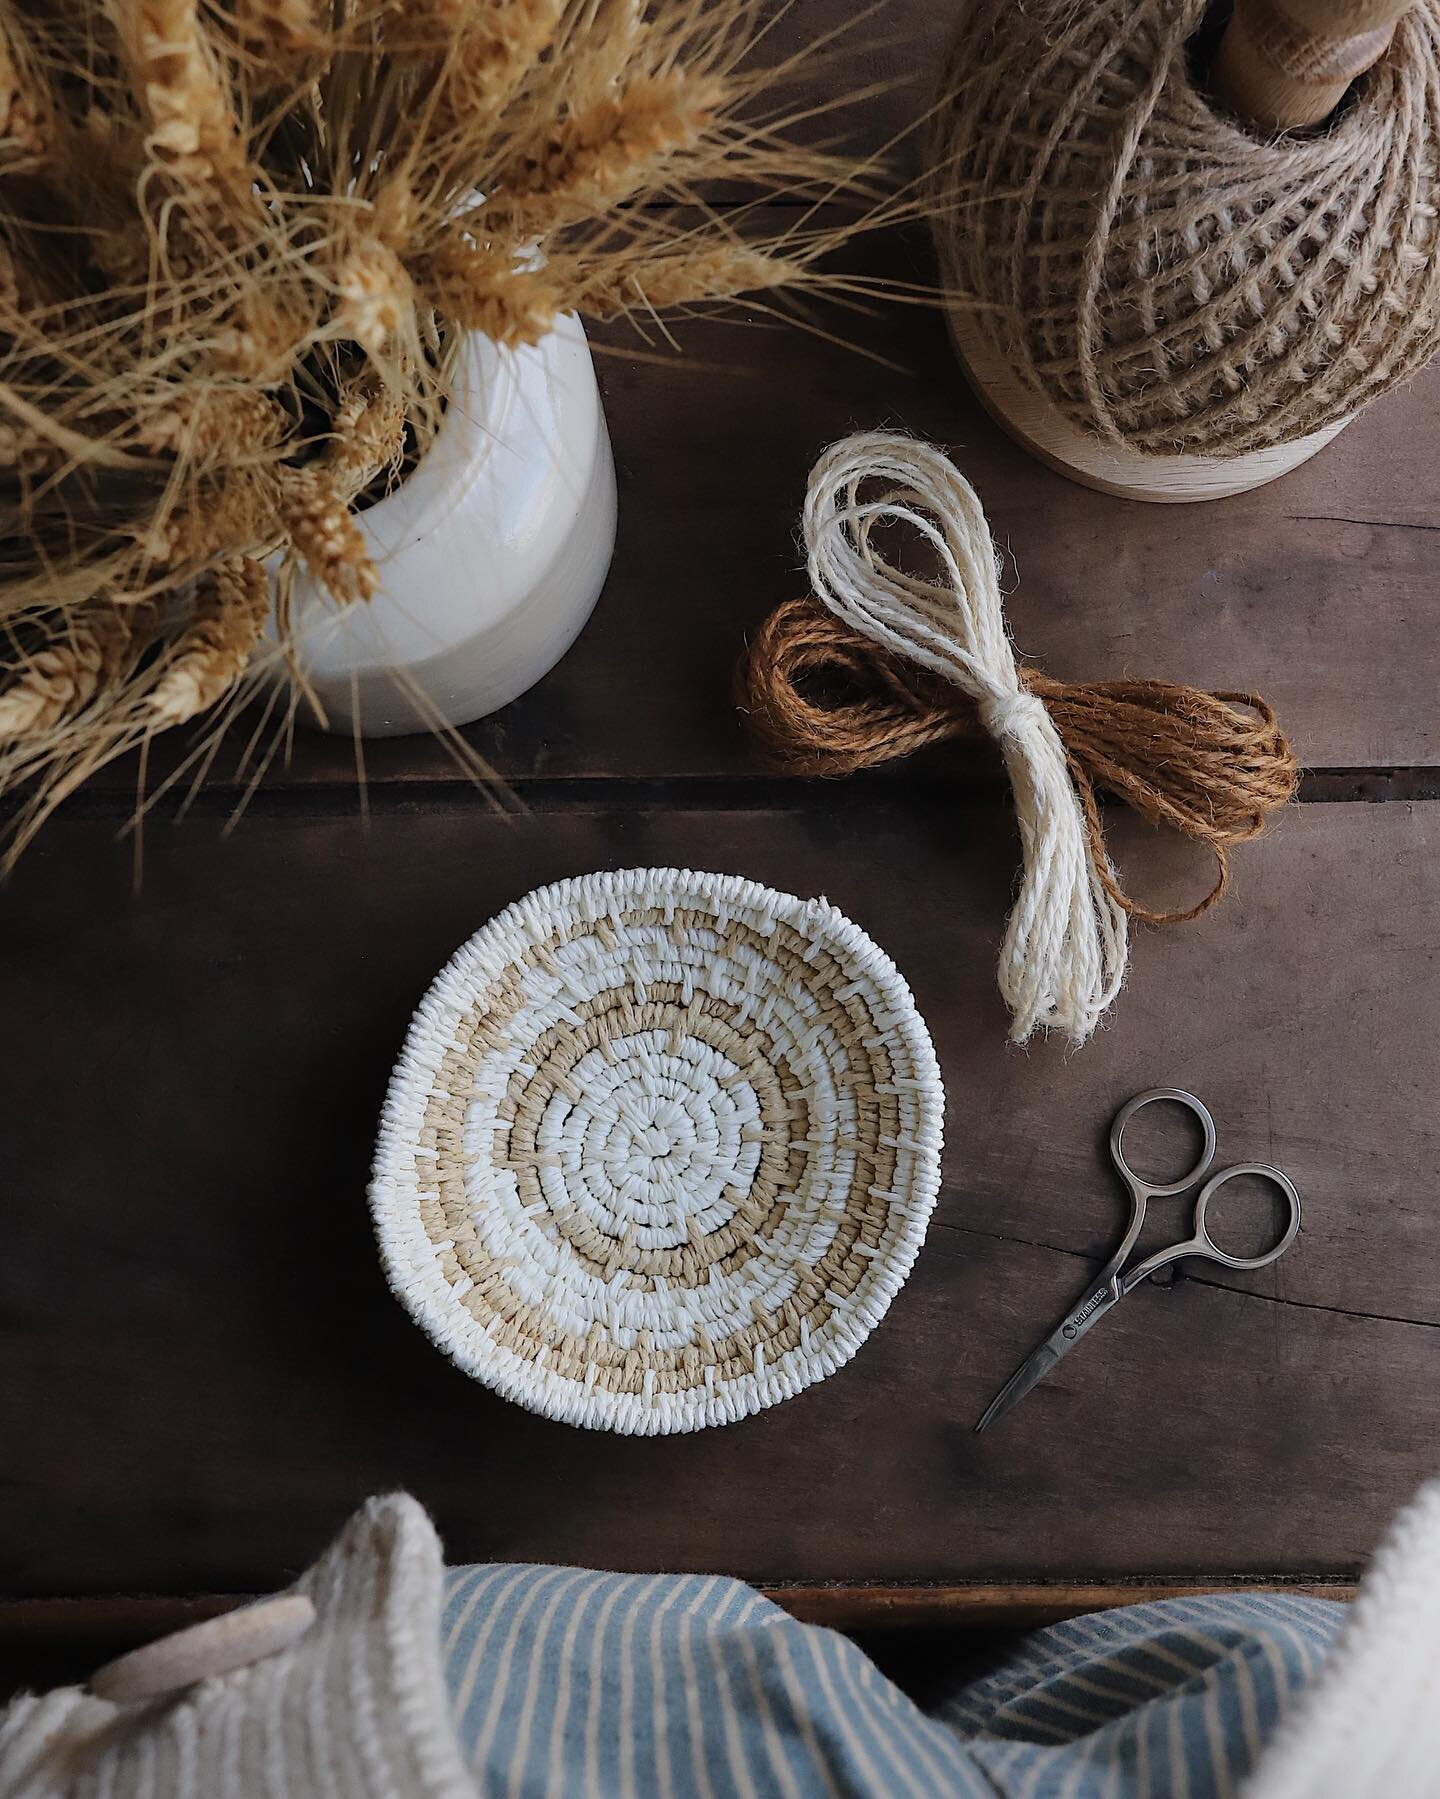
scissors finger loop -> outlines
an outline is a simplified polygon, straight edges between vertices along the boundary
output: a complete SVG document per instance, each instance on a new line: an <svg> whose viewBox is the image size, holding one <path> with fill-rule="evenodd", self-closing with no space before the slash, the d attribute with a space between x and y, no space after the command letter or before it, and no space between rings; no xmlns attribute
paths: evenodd
<svg viewBox="0 0 1440 1799"><path fill-rule="evenodd" d="M1144 1091L1126 1103L1116 1115L1110 1132L1110 1149L1113 1162L1136 1199L1174 1196L1185 1192L1201 1179L1212 1162L1216 1147L1216 1127L1211 1113L1199 1098L1185 1090L1163 1088ZM1182 1178L1167 1184L1158 1184L1138 1176L1127 1162L1123 1150L1124 1131L1134 1115L1144 1107L1158 1101L1170 1101L1188 1109L1200 1124L1203 1136L1203 1145L1196 1163Z"/></svg>
<svg viewBox="0 0 1440 1799"><path fill-rule="evenodd" d="M1288 1249L1299 1233L1301 1222L1301 1203L1297 1189L1284 1173L1269 1164L1238 1164L1224 1169L1207 1182L1197 1198L1195 1206L1194 1233L1199 1252L1227 1267L1236 1270L1258 1269L1274 1261ZM1206 1215L1210 1201L1223 1185L1241 1175L1249 1175L1265 1180L1279 1189L1286 1201L1289 1215L1284 1232L1267 1252L1255 1257L1236 1257L1216 1244L1208 1228Z"/></svg>

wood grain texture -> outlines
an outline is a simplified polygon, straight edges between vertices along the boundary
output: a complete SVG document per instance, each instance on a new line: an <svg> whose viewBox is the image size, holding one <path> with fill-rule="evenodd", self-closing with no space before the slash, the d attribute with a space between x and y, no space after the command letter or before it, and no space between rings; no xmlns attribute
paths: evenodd
<svg viewBox="0 0 1440 1799"><path fill-rule="evenodd" d="M564 661L530 693L464 734L500 775L517 780L754 775L757 765L730 702L730 674L747 635L779 600L804 590L797 522L810 466L826 444L858 428L902 427L944 444L976 487L1007 558L1007 610L1021 651L1055 675L1079 679L1146 676L1265 692L1311 767L1379 768L1440 762L1434 694L1440 687L1440 636L1431 628L1440 568L1430 471L1440 446L1440 377L1431 374L1368 411L1310 463L1270 486L1211 507L1158 508L1093 493L1046 469L1008 439L967 390L938 308L892 305L866 315L826 311L819 322L849 339L851 349L766 319L690 322L673 328L682 355L669 362L635 358L633 338L619 333L598 357L620 482L619 545L610 578L590 623ZM454 762L438 742L419 737L366 746L369 779L411 782L453 778ZM276 767L274 784L355 786L351 743L300 732L289 768ZM934 279L929 236L918 227L854 247L854 260L868 272ZM133 791L134 767L120 764L99 779L113 790ZM214 771L223 783L235 757L223 752ZM162 770L174 746L162 738L154 765Z"/></svg>
<svg viewBox="0 0 1440 1799"><path fill-rule="evenodd" d="M801 1621L843 1631L882 1630L894 1631L1032 1629L1114 1607L1235 1591L1234 1583L1200 1583L1177 1581L1138 1581L1117 1583L973 1584L962 1586L864 1586L848 1585L770 1586L767 1595ZM1355 1587L1345 1582L1245 1582L1245 1591L1262 1591L1346 1602L1354 1597Z"/></svg>
<svg viewBox="0 0 1440 1799"><path fill-rule="evenodd" d="M362 1496L401 1483L433 1507L455 1559L532 1558L622 1567L710 1567L783 1583L1352 1575L1396 1507L1432 1465L1437 1219L1433 1206L1436 983L1430 898L1437 815L1432 807L1303 806L1243 859L1237 895L1199 928L1142 935L1114 1022L1079 1056L1057 1043L1008 1051L992 967L1016 856L1007 809L915 795L797 790L794 807L752 811L580 805L501 824L470 803L358 822L308 814L260 819L223 841L210 820L152 833L141 897L106 823L60 824L43 839L4 898L3 1006L14 1063L0 1093L7 1243L0 1264L1 1591L14 1594L265 1590L294 1573ZM410 1010L439 963L487 916L537 882L595 867L669 861L732 869L803 892L825 891L892 951L932 1025L949 1092L945 1195L913 1278L858 1361L811 1392L734 1429L647 1443L578 1432L508 1406L449 1367L383 1289L363 1194L377 1110ZM1223 1155L1276 1157L1305 1193L1307 1228L1293 1253L1262 1275L1141 1290L996 1431L977 1441L970 1426L998 1384L1065 1306L1119 1223L1119 1195L1100 1153L1115 1103L1157 1081L1193 1084L1217 1113ZM1159 844L1151 870L1176 884L1195 872Z"/></svg>
<svg viewBox="0 0 1440 1799"><path fill-rule="evenodd" d="M531 1557L625 1567L718 1568L805 1590L834 1623L859 1582L918 1613L1005 1591L1103 1593L1154 1577L1351 1579L1395 1508L1440 1461L1433 1397L1440 1312L1434 883L1440 815L1434 804L1306 804L1237 856L1235 894L1197 926L1139 936L1115 1019L1083 1053L1008 1050L992 971L1018 852L990 753L941 751L885 777L829 786L760 781L729 701L730 671L746 631L801 583L794 528L808 467L824 444L856 427L904 426L951 448L1020 571L1008 604L1021 650L1061 676L1152 675L1267 692L1328 795L1436 794L1440 640L1432 627L1440 548L1430 472L1440 440L1440 378L1386 399L1291 477L1215 508L1159 510L1090 493L1044 470L1000 434L965 390L938 310L892 306L817 320L851 347L758 318L682 325L678 359L660 364L617 335L599 361L621 476L621 543L609 587L582 641L539 688L468 735L531 809L499 822L426 739L372 746L370 829L356 819L349 746L308 737L233 838L218 837L233 785L182 828L152 827L141 895L114 836L133 771L117 769L43 836L0 901L0 1011L10 1049L0 1093L0 1592L23 1596L256 1592L291 1578L365 1495L406 1484L435 1510L454 1558ZM800 892L826 891L896 955L933 1027L950 1097L945 1194L914 1277L856 1363L812 1392L732 1430L648 1444L578 1433L503 1404L447 1365L383 1288L363 1193L388 1068L421 990L459 940L533 884L586 869L671 860L734 870ZM1306 1231L1274 1270L1142 1289L998 1429L975 1441L973 1419L1111 1246L1121 1202L1102 1144L1116 1103L1156 1082L1191 1085L1212 1104L1225 1159L1274 1157L1303 1190ZM897 82L856 116L873 146L915 120L952 15L928 0L891 0L863 29L868 73ZM1157 904L1203 891L1192 851L1121 822L1116 851L1142 897ZM925 231L887 232L852 255L865 273L934 278ZM775 34L789 48L856 11L843 0L801 0Z"/></svg>

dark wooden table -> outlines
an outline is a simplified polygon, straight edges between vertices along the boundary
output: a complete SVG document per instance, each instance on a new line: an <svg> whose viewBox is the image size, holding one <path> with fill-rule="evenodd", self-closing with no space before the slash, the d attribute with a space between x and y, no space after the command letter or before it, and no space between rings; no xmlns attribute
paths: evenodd
<svg viewBox="0 0 1440 1799"><path fill-rule="evenodd" d="M1437 763L1440 380L1387 399L1290 479L1218 506L1153 508L1094 495L1045 472L1000 436L965 390L934 312L891 306L837 320L853 349L762 321L684 325L681 359L662 367L623 340L600 359L622 484L620 550L595 619L565 662L525 698L467 734L524 805L500 817L429 740L371 746L368 819L361 817L347 744L307 739L225 835L238 788L223 772L184 824L151 821L140 893L119 830L133 798L118 779L89 790L43 834L0 899L0 1008L8 1054L0 1096L0 1592L19 1602L46 1596L248 1592L283 1583L368 1493L405 1485L434 1510L454 1559L533 1558L628 1568L724 1569L761 1581L943 1589L951 1606L993 1584L1353 1577L1392 1512L1436 1465L1440 1241L1437 1164ZM735 1428L654 1442L581 1433L507 1405L450 1367L387 1294L372 1243L364 1188L377 1111L412 1005L457 942L535 883L595 868L673 862L726 869L839 903L894 954L932 1026L949 1091L944 1193L915 1275L859 1359L809 1393ZM892 775L824 786L758 772L729 700L730 669L750 627L799 584L794 522L810 461L832 437L877 423L911 428L951 447L1019 566L1010 615L1025 654L1069 677L1149 674L1268 693L1310 768L1301 804L1237 860L1234 895L1196 926L1137 933L1127 990L1091 1046L1008 1048L992 970L1019 854L997 762L970 748L932 753ZM1212 1104L1227 1158L1274 1158L1304 1190L1306 1230L1294 1252L1265 1272L1146 1287L992 1435L970 1434L984 1403L1108 1248L1121 1217L1103 1132L1118 1101L1157 1082L1192 1086ZM1117 857L1144 895L1192 893L1207 872L1193 852L1115 818ZM864 267L925 279L933 267L918 229L855 251ZM915 39L890 62L924 64L943 24L916 0L892 10ZM876 107L878 137L913 103L898 93Z"/></svg>

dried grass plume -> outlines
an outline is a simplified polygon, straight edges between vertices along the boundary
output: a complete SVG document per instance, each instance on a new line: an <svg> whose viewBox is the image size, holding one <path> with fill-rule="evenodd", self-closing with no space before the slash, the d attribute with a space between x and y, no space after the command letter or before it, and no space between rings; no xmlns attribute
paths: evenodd
<svg viewBox="0 0 1440 1799"><path fill-rule="evenodd" d="M508 347L536 343L563 312L635 318L802 282L844 230L816 226L813 207L858 180L847 158L796 145L790 123L814 112L785 94L797 63L763 67L766 0L0 0L0 499L6 526L0 560L0 793L25 789L8 848L12 857L57 801L103 762L219 705L221 721L286 651L286 607L270 642L268 558L283 578L302 565L337 604L365 602L377 581L353 512L423 454L440 422L457 329L480 330ZM745 203L779 194L798 203L785 213Z"/></svg>

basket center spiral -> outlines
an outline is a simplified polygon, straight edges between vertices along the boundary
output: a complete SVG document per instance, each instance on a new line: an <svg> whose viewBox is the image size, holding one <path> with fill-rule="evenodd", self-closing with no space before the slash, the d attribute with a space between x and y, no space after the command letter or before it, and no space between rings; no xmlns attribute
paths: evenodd
<svg viewBox="0 0 1440 1799"><path fill-rule="evenodd" d="M480 1130L495 1130L493 1166L512 1172L524 1200L543 1205L575 1253L604 1268L619 1253L629 1266L653 1252L669 1252L672 1275L692 1274L716 1258L720 1237L749 1197L774 1198L774 1170L760 1170L768 1120L778 1127L789 1114L789 1101L772 1069L738 1065L687 1025L679 1007L671 1028L606 1037L567 1068L568 1057L552 1060L515 1095L514 1118L499 1117L492 1127L482 1108Z"/></svg>
<svg viewBox="0 0 1440 1799"><path fill-rule="evenodd" d="M540 890L484 929L446 970L418 1016L388 1104L372 1198L394 1285L455 1359L512 1397L572 1421L650 1432L724 1421L789 1395L847 1359L880 1316L914 1257L938 1182L939 1087L928 1039L901 980L867 937L823 902L803 902L730 878L642 870Z"/></svg>

